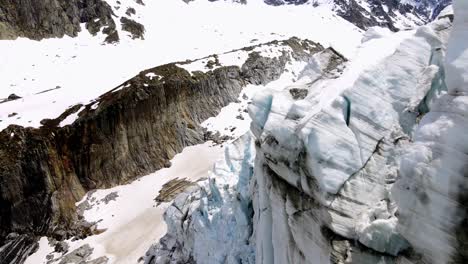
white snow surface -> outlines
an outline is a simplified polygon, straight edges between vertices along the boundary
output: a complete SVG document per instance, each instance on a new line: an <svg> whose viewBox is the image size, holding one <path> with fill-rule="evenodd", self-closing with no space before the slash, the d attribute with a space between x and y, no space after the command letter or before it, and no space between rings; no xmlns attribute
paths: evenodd
<svg viewBox="0 0 468 264"><path fill-rule="evenodd" d="M0 104L0 130L11 124L36 127L40 126L40 121L45 118L56 118L67 108L79 103L86 104L105 92L116 87L142 70L162 64L189 59L203 58L212 54L218 54L257 43L280 39L285 39L293 36L318 42L325 46L332 46L347 57L351 57L361 39L362 34L361 30L336 15L326 7L298 6L269 6L260 1L256 2L251 1L246 5L235 5L222 1L217 2L197 1L186 5L183 1L169 0L146 1L145 6L140 5L131 0L121 0L120 10L116 10L114 0L108 0L117 15L122 16L127 7L134 7L137 13L131 17L146 27L145 40L133 40L124 32L119 32L121 37L120 43L113 45L103 45L103 34L93 37L84 28L77 38L48 39L37 41L26 39L8 40L0 41L0 98L5 98L14 93L22 97L21 99ZM236 56L220 62L227 64L235 62ZM18 115L8 117L12 112Z"/></svg>
<svg viewBox="0 0 468 264"><path fill-rule="evenodd" d="M206 176L218 159L223 157L224 148L220 146L214 146L209 142L203 144L185 148L182 152L174 157L170 168L162 169L152 174L140 178L129 184L88 193L80 203L86 201L90 202L91 208L84 212L85 219L90 222L98 222L97 228L106 231L100 234L88 237L84 240L66 241L70 246L69 252L85 244L89 244L94 250L90 259L106 256L110 259L109 263L137 263L138 259L143 256L152 243L164 235L166 231L166 225L163 220L163 214L168 205L166 202L158 206L154 200L163 184L174 178L186 178L191 181L196 181ZM39 250L27 259L27 264L46 264L46 255L55 251L47 242L47 238L42 237L39 244ZM107 203L103 199L114 192L119 196ZM53 256L59 257L58 253Z"/></svg>

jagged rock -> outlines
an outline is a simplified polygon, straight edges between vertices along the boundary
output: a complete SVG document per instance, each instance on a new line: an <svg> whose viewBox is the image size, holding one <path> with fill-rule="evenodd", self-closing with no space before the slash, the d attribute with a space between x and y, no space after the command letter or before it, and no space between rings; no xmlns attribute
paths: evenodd
<svg viewBox="0 0 468 264"><path fill-rule="evenodd" d="M115 28L115 23L112 18L113 13L110 6L104 0L58 0L42 1L26 0L21 2L5 0L0 0L0 39L14 39L18 37L25 37L37 40L44 38L71 36L76 36L80 29L80 23L87 23L87 29L93 34L97 33L102 26L106 26Z"/></svg>
<svg viewBox="0 0 468 264"><path fill-rule="evenodd" d="M132 38L134 39L138 38L143 39L143 37L145 30L143 25L131 19L124 17L123 16L120 20L120 21L122 24L122 30L129 32L132 34Z"/></svg>
<svg viewBox="0 0 468 264"><path fill-rule="evenodd" d="M0 245L2 245L0 248L0 263L5 264L12 264L23 263L29 255L36 251L38 247L37 238L33 235L23 234L21 235L14 233L7 235L6 239L0 239Z"/></svg>
<svg viewBox="0 0 468 264"><path fill-rule="evenodd" d="M11 100L15 100L23 98L15 94L10 94L7 99L11 101Z"/></svg>
<svg viewBox="0 0 468 264"><path fill-rule="evenodd" d="M54 248L55 252L60 252L58 253L67 252L69 248L69 245L64 241L60 241L58 242L57 242Z"/></svg>
<svg viewBox="0 0 468 264"><path fill-rule="evenodd" d="M106 257L100 257L92 260L88 260L95 249L91 248L88 244L86 244L69 253L63 256L60 261L59 264L107 264L108 262L108 258Z"/></svg>
<svg viewBox="0 0 468 264"><path fill-rule="evenodd" d="M308 91L307 89L295 88L291 88L289 91L294 100L299 100L306 99L304 98L308 95Z"/></svg>
<svg viewBox="0 0 468 264"><path fill-rule="evenodd" d="M134 8L130 7L128 9L127 7L126 14L126 15L131 16L131 15L135 15L136 14L136 10Z"/></svg>
<svg viewBox="0 0 468 264"><path fill-rule="evenodd" d="M291 56L282 56L280 60L272 61L266 69L258 68L253 72L249 66L245 72L237 66L224 66L205 72L190 73L179 67L182 63L169 64L146 70L112 90L104 94L91 104L73 106L55 119L44 120L41 128L25 128L13 125L0 132L0 217L0 240L10 233L45 235L61 240L74 236L81 238L99 232L92 223L82 223L76 212L75 203L81 199L87 191L97 188L106 188L125 183L164 167L178 153L188 146L204 142L207 138L199 124L210 117L217 115L221 108L238 98L240 91L247 83L247 79L260 84L265 84L277 78L279 74L270 67L284 68L289 58L305 56L310 49L317 49L317 44L309 49L307 42L295 39L287 42L274 42L287 48L292 43L304 45L300 56L291 51ZM78 113L78 119L70 125L59 127L59 123L73 113ZM262 65L251 58L248 65ZM150 79L149 74L160 77ZM264 62L263 57L255 56ZM220 137L220 141L229 139ZM96 103L99 107L93 108Z"/></svg>

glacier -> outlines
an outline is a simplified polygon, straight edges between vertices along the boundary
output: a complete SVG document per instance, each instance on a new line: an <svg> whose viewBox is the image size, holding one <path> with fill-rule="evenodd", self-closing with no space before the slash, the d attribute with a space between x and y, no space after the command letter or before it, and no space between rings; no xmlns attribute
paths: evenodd
<svg viewBox="0 0 468 264"><path fill-rule="evenodd" d="M213 176L194 191L181 195L166 213L165 219L170 227L168 234L148 251L145 263L266 263L465 263L466 187L464 180L467 162L466 115L468 108L466 96L468 51L466 46L468 5L464 0L454 3L455 23L449 7L433 22L412 31L393 33L373 27L364 34L361 45L354 56L332 60L323 54L311 65L305 68L308 80L259 91L250 103L251 131L228 148L244 149L244 155L227 156L214 168L225 167L230 163L238 164L229 170L229 175L216 169ZM249 174L239 172L240 164L248 160Z"/></svg>
<svg viewBox="0 0 468 264"><path fill-rule="evenodd" d="M465 263L468 258L466 234L467 213L466 209L467 193L467 185L466 181L468 156L467 129L468 98L466 93L468 85L468 49L466 40L468 36L468 2L461 0L454 2L455 20L447 48L445 61L440 65L445 82L437 84L441 91L430 102L428 112L423 116L414 133L414 141L409 148L405 150L399 169L401 178L394 187L392 191L396 199L399 210L399 223L397 228L414 246L418 252L422 253L424 260L431 263Z"/></svg>

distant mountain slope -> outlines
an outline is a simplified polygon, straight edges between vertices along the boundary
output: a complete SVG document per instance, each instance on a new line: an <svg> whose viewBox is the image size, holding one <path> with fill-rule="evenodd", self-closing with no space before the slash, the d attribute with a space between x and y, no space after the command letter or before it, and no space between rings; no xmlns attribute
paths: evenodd
<svg viewBox="0 0 468 264"><path fill-rule="evenodd" d="M373 26L378 26L387 27L394 31L410 28L425 24L431 21L447 6L451 3L451 0L263 0L264 3L275 6L288 5L299 5L328 6L340 16L362 29L366 29ZM257 2L261 0L225 0L237 3L244 3ZM183 0L189 2L194 0ZM218 1L216 0L208 0L211 1Z"/></svg>
<svg viewBox="0 0 468 264"><path fill-rule="evenodd" d="M140 0L125 1L107 0L74 0L68 1L62 0L40 1L27 0L23 1L0 0L0 39L15 39L19 37L24 37L36 40L47 38L70 36L76 36L82 29L81 23L93 35L101 33L107 36L105 41L109 43L118 42L123 35L129 35L123 31L129 32L131 38L143 38L145 27L137 21L139 17L137 10L145 8L144 2ZM316 7L323 6L327 7L341 17L363 29L375 26L387 27L394 31L410 28L428 23L439 14L441 10L450 4L452 0L207 0L213 2L218 1L227 1L239 4L267 4L272 6L293 5L311 5ZM206 0L181 0L187 3Z"/></svg>

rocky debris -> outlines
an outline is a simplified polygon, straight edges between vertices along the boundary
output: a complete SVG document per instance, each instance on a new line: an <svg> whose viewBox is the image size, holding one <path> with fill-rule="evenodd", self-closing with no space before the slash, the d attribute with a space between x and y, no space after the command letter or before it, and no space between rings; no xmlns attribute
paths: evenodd
<svg viewBox="0 0 468 264"><path fill-rule="evenodd" d="M102 199L100 200L103 202L106 204L107 204L111 201L115 201L119 196L117 192L112 192L108 194Z"/></svg>
<svg viewBox="0 0 468 264"><path fill-rule="evenodd" d="M104 41L105 42L110 44L119 42L120 38L117 30L113 27L109 27L105 27L102 31L104 35L105 33L107 36Z"/></svg>
<svg viewBox="0 0 468 264"><path fill-rule="evenodd" d="M7 99L10 101L15 100L22 98L22 97L19 96L15 94L10 94Z"/></svg>
<svg viewBox="0 0 468 264"><path fill-rule="evenodd" d="M3 239L0 239L0 263L5 264L14 264L23 263L29 255L35 252L38 248L38 240L34 235L24 234L11 233Z"/></svg>
<svg viewBox="0 0 468 264"><path fill-rule="evenodd" d="M204 140L207 141L212 141L216 144L222 144L228 141L233 139L233 138L227 135L221 135L219 131L218 131L215 133L214 133L210 131L205 131L204 136Z"/></svg>
<svg viewBox="0 0 468 264"><path fill-rule="evenodd" d="M3 99L0 100L0 103L3 103L16 100L23 98L15 94L10 94L7 98Z"/></svg>
<svg viewBox="0 0 468 264"><path fill-rule="evenodd" d="M125 14L130 17L131 16L136 14L136 10L134 8L130 7L126 10Z"/></svg>
<svg viewBox="0 0 468 264"><path fill-rule="evenodd" d="M102 26L115 29L115 23L112 17L113 13L111 8L104 0L53 0L45 2L32 0L19 1L0 0L0 39L14 39L18 37L26 37L31 39L38 40L45 38L69 36L76 36L81 29L79 23L86 23L86 27L92 34L96 34ZM112 34L112 30L107 31Z"/></svg>
<svg viewBox="0 0 468 264"><path fill-rule="evenodd" d="M154 200L156 201L158 206L162 203L166 202L170 202L173 201L176 196L181 193L185 191L189 188L196 185L194 182L189 181L185 178L179 179L180 178L176 178L172 180L171 180L163 185L158 195Z"/></svg>
<svg viewBox="0 0 468 264"><path fill-rule="evenodd" d="M290 88L289 91L294 100L300 100L305 99L308 94L308 90L307 89L297 88Z"/></svg>
<svg viewBox="0 0 468 264"><path fill-rule="evenodd" d="M19 115L15 112L8 114L9 119L11 117L15 117L13 116Z"/></svg>
<svg viewBox="0 0 468 264"><path fill-rule="evenodd" d="M61 253L65 253L68 252L69 248L68 242L67 244L65 241L60 241L56 243L54 247L55 252Z"/></svg>
<svg viewBox="0 0 468 264"><path fill-rule="evenodd" d="M35 94L38 95L36 94L41 94L49 92L54 90L61 89L61 88L62 87L57 85L55 88L49 89L42 91L41 91Z"/></svg>
<svg viewBox="0 0 468 264"><path fill-rule="evenodd" d="M122 24L122 30L126 31L132 34L132 39L141 38L139 39L144 39L144 35L145 29L143 25L131 19L124 17L123 16L120 20L120 21Z"/></svg>
<svg viewBox="0 0 468 264"><path fill-rule="evenodd" d="M57 263L60 264L107 264L109 259L105 256L90 260L89 259L94 250L95 249L91 248L89 244L86 244L69 253L65 255L60 258L60 262Z"/></svg>
<svg viewBox="0 0 468 264"><path fill-rule="evenodd" d="M222 66L219 61L219 59L217 55L215 55L213 56L214 60L209 60L206 65L206 68L211 69L212 69L217 66Z"/></svg>

